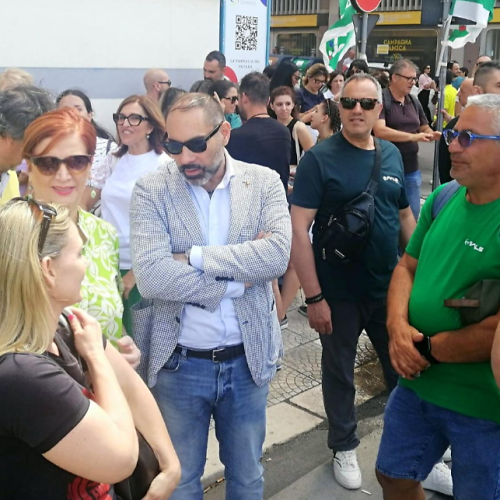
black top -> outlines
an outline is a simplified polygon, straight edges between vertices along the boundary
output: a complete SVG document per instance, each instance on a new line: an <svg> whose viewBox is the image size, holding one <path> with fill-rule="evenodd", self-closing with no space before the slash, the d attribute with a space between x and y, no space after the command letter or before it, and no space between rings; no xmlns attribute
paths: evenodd
<svg viewBox="0 0 500 500"><path fill-rule="evenodd" d="M58 332L55 338L61 356L40 355L28 353L6 354L0 357L0 497L11 500L114 500L116 497L112 486L87 480L70 473L49 462L41 455L51 449L79 424L88 411L90 392L79 364Z"/></svg>
<svg viewBox="0 0 500 500"><path fill-rule="evenodd" d="M398 258L398 242L400 229L399 211L409 206L404 187L404 176L401 156L395 145L380 139L382 158L381 173L375 199L375 216L371 237L364 255L358 262L345 265L334 265L322 259L319 252L314 246L317 235L315 228L327 222L330 215L334 214L345 204L363 192L367 187L375 162L375 150L365 150L355 147L344 138L340 131L307 151L301 160L295 178L292 204L305 208L317 210L313 231L313 246L315 255L316 268L322 292L328 300L340 300L385 299L390 279Z"/></svg>
<svg viewBox="0 0 500 500"><path fill-rule="evenodd" d="M384 89L384 101L386 97L390 97L390 113L386 114L384 104L379 118L385 120L387 126L396 130L413 134L418 133L420 126L428 124L423 108L418 99L414 99L407 95L405 97L404 104L402 104L393 97L389 89ZM417 142L394 142L394 144L399 150L402 156L405 174L411 173L418 170L418 156L419 146Z"/></svg>
<svg viewBox="0 0 500 500"><path fill-rule="evenodd" d="M256 117L249 120L239 128L232 130L228 145L226 146L227 150L232 157L243 162L265 166L274 170L279 174L286 192L288 183L290 168L291 137L289 132L285 126L271 118L258 118Z"/></svg>
<svg viewBox="0 0 500 500"><path fill-rule="evenodd" d="M439 142L438 155L438 164L439 176L441 184L443 184L452 181L453 179L450 174L451 166L451 157L450 153L443 136L442 135ZM459 120L459 116L452 118L444 128L445 129L453 129L458 121Z"/></svg>
<svg viewBox="0 0 500 500"><path fill-rule="evenodd" d="M325 96L321 91L316 94L311 93L304 87L296 91L296 102L299 109L301 113L308 111L325 100Z"/></svg>
<svg viewBox="0 0 500 500"><path fill-rule="evenodd" d="M293 130L298 121L297 119L292 119L288 125L287 126L288 129L290 133L291 141L291 148L290 165L298 165L299 159L301 158L297 158L297 150L295 141L293 137ZM303 150L303 149L297 137L297 140L299 149L299 153L302 154Z"/></svg>

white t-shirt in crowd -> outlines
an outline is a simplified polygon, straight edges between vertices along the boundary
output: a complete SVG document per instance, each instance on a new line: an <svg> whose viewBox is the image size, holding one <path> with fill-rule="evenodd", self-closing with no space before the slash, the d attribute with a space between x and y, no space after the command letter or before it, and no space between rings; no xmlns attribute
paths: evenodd
<svg viewBox="0 0 500 500"><path fill-rule="evenodd" d="M101 197L102 203L101 207L103 219L111 223L117 230L119 240L120 270L131 270L130 243L130 210L132 191L137 181L143 176L154 171L161 165L171 158L165 153L158 155L153 149L147 153L139 155L126 154L118 160L111 174L104 185Z"/></svg>

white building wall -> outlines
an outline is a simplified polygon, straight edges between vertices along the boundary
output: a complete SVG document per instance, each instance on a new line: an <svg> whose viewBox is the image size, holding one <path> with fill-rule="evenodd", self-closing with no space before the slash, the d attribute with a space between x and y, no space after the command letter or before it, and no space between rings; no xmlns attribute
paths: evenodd
<svg viewBox="0 0 500 500"><path fill-rule="evenodd" d="M219 47L220 0L0 0L2 25L0 40L0 72L9 67L21 67L33 75L37 84L49 89L56 94L68 88L76 87L87 93L91 99L98 119L112 130L110 113L123 98L135 93L144 93L142 78L147 69L155 67L165 68L175 86L188 90L193 82L202 78L202 66L207 53Z"/></svg>

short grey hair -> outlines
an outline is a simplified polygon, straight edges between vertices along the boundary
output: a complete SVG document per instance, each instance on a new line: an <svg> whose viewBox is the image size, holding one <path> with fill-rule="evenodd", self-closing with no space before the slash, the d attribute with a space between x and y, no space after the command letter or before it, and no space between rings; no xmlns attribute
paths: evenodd
<svg viewBox="0 0 500 500"><path fill-rule="evenodd" d="M349 83L353 81L368 80L372 82L375 86L377 91L377 99L378 103L383 103L382 93L382 89L379 82L371 75L367 73L356 73L349 77L346 81L343 86L340 93L340 98L344 97L345 89Z"/></svg>
<svg viewBox="0 0 500 500"><path fill-rule="evenodd" d="M188 93L176 100L169 112L169 116L175 111L186 111L197 108L202 108L207 122L208 123L215 127L225 120L225 116L221 104L213 97L207 94L201 93Z"/></svg>
<svg viewBox="0 0 500 500"><path fill-rule="evenodd" d="M500 134L500 95L494 94L481 94L479 95L470 96L467 101L466 108L473 107L477 107L485 110L492 114L492 121L498 134Z"/></svg>
<svg viewBox="0 0 500 500"><path fill-rule="evenodd" d="M409 68L414 69L418 74L419 70L418 68L411 60L407 59L399 59L390 67L389 72L390 78L392 81L392 76L397 73L398 73L405 68Z"/></svg>
<svg viewBox="0 0 500 500"><path fill-rule="evenodd" d="M18 86L0 92L0 136L5 137L9 137L17 141L23 140L24 133L29 124L44 113L54 109L54 99L48 92L43 89L33 86Z"/></svg>

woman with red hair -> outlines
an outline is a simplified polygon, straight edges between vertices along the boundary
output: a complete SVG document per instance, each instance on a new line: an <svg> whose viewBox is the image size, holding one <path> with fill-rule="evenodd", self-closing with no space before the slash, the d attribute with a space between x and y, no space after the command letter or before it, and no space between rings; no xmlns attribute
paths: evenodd
<svg viewBox="0 0 500 500"><path fill-rule="evenodd" d="M98 320L105 336L114 344L121 349L127 360L136 368L139 363L140 353L130 337L126 337L122 325L123 306L121 288L121 280L118 261L118 241L116 230L108 223L79 208L89 175L96 142L96 134L92 125L80 116L76 110L67 107L52 111L41 116L28 127L25 133L23 147L23 156L27 161L34 198L49 203L55 203L69 209L71 218L86 238L84 254L90 260L82 286L82 301L77 305Z"/></svg>
<svg viewBox="0 0 500 500"><path fill-rule="evenodd" d="M53 465L39 465L37 472L48 471L52 494L46 490L47 498L76 498L86 494L100 500L114 500L113 489L107 483L119 481L135 468L134 454L137 450L135 427L150 445L158 459L159 472L151 484L148 498L169 498L180 479L180 466L159 409L149 390L138 375L129 365L138 363L137 349L129 337L125 347L132 345L136 352L128 353L128 365L112 346L113 342L123 348L121 318L123 306L118 286L120 280L116 231L110 224L80 209L79 205L87 182L96 142L95 128L72 108L61 108L40 116L26 129L23 146L23 156L27 161L35 199L24 200L40 222L39 229L27 238L29 228L17 223L17 230L21 233L37 263L29 262L25 254L14 255L7 245L16 226L8 211L23 204L19 198L0 212L0 226L6 228L0 235L0 265L13 258L35 268L41 265L44 273L38 301L50 298L47 310L56 316L52 324L40 315L27 299L34 290L30 281L17 303L10 295L5 272L0 277L0 297L4 296L3 304L20 304L14 309L22 318L35 316L36 320L30 332L17 332L19 328L6 329L7 319L0 329L0 368L3 361L1 356L21 353L34 357L21 360L30 372L20 372L19 383L28 395L52 381L56 374L61 384L54 384L53 393L60 397L61 409L45 404L44 409L55 413L52 417L42 414L36 427L40 434L18 433L19 425L11 418L6 432L0 420L0 463L5 441L36 464L38 454L42 454ZM128 454L108 447L110 442L123 439L116 433L115 426L123 432L127 415L133 419L132 438L129 423L123 437L129 445L132 468L121 471L118 458ZM33 473L28 470L26 484L21 486L19 498L36 500L43 497L39 486L29 483ZM51 245L53 226L58 222L58 213L66 218L66 225L58 249ZM113 421L86 419L88 410L97 408L97 413L107 412ZM56 323L61 310L80 298L79 309L73 308L71 314L60 318L59 328ZM54 431L59 411L66 411L67 420ZM17 401L14 394L3 387L0 399ZM45 372L37 378L36 367L41 358L51 377ZM92 447L87 443L105 443L102 451L97 444L93 448L99 459L85 454ZM73 406L67 409L68 395L72 390ZM90 423L88 427L78 427L79 418ZM17 415L24 422L32 413ZM17 371L14 367L9 373L15 380ZM69 410L80 407L77 417ZM81 396L81 392L91 401L90 406ZM53 361L61 370L54 370ZM45 338L37 344L34 339ZM103 333L111 342L102 339ZM0 485L5 477L0 474ZM81 364L80 355L87 364ZM9 347L2 350L3 343Z"/></svg>

